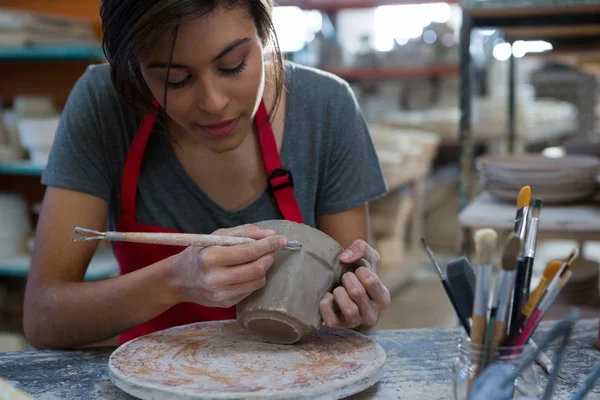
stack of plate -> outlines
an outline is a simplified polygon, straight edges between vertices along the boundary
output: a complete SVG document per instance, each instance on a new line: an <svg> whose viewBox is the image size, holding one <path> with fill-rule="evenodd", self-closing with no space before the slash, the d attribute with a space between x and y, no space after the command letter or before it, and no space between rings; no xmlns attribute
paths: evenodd
<svg viewBox="0 0 600 400"><path fill-rule="evenodd" d="M539 155L529 154L515 156L491 155L482 157L477 160L477 166L483 187L492 195L500 199L516 203L520 189L528 184L531 188L533 197L542 199L545 204L565 204L593 198L596 193L598 184L597 179L600 168L600 158L586 155L575 155L558 158L550 158Z"/></svg>

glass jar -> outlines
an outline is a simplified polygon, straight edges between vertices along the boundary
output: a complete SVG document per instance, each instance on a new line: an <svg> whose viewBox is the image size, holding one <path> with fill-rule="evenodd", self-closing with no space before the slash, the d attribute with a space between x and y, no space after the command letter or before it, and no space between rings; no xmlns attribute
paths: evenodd
<svg viewBox="0 0 600 400"><path fill-rule="evenodd" d="M487 346L473 344L464 332L459 338L457 346L457 354L453 364L453 394L455 400L467 400L469 392L475 377L483 373L481 361L486 357L493 362L488 362L487 366L493 363L508 367L512 369L517 367L521 360L535 350L531 345L519 346L499 347L494 350L494 357L490 357L491 349ZM518 399L524 397L536 397L543 392L534 361L521 372L508 392L508 396L498 397L504 399Z"/></svg>

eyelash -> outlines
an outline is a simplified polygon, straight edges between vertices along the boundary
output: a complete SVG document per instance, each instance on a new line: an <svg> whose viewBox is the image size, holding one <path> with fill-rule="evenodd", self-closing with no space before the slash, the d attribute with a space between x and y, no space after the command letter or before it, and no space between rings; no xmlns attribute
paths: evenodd
<svg viewBox="0 0 600 400"><path fill-rule="evenodd" d="M237 67L230 69L221 69L220 71L222 75L229 76L234 76L242 72L247 66L247 60L244 58L241 63ZM177 82L167 82L168 87L172 89L177 89L182 87L189 83L191 79L191 75L188 75L184 80Z"/></svg>

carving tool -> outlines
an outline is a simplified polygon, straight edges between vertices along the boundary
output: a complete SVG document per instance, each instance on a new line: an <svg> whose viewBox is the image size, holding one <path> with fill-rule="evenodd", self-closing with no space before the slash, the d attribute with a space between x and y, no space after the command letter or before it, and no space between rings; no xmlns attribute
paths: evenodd
<svg viewBox="0 0 600 400"><path fill-rule="evenodd" d="M476 280L474 304L472 319L471 338L471 342L476 345L484 345L487 325L487 315L489 302L491 281L493 266L493 257L497 244L497 231L487 228L477 230L474 235L476 258ZM475 371L474 376L477 376L479 368L475 366ZM480 357L475 357L474 361L478 364L482 361L477 359Z"/></svg>
<svg viewBox="0 0 600 400"><path fill-rule="evenodd" d="M511 333L513 330L521 310L522 305L522 301L521 297L522 293L522 288L525 282L525 275L524 256L525 246L523 252L518 256L516 271L510 318L508 322L508 333ZM526 237L531 197L531 189L529 186L525 186L520 190L517 202L517 211L515 219L514 231L518 234L523 243L526 241Z"/></svg>
<svg viewBox="0 0 600 400"><path fill-rule="evenodd" d="M509 235L503 249L501 260L501 271L496 281L494 298L486 334L486 349L489 349L489 357L484 356L483 362L485 367L489 361L494 359L496 350L502 343L505 337L506 331L506 319L516 263L516 259L521 250L522 242L518 234L513 232Z"/></svg>
<svg viewBox="0 0 600 400"><path fill-rule="evenodd" d="M174 233L158 233L136 232L117 232L111 231L103 232L77 227L73 230L72 242L82 242L96 240L118 241L179 246L196 246L200 247L219 246L231 246L250 243L256 240L251 238L217 235ZM302 248L302 243L295 241L289 241L286 250L297 251Z"/></svg>
<svg viewBox="0 0 600 400"><path fill-rule="evenodd" d="M421 242L431 261L434 265L440 277L442 284L453 307L460 321L468 336L471 332L471 328L467 317L457 303L456 296L446 278L430 247L425 239L421 237Z"/></svg>

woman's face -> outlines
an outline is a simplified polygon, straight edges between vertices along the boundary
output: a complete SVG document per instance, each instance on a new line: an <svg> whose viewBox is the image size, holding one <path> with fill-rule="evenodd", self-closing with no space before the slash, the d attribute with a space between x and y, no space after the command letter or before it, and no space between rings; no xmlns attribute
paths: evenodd
<svg viewBox="0 0 600 400"><path fill-rule="evenodd" d="M172 33L166 34L140 63L142 73L152 94L163 106L165 87L167 91L167 113L178 131L184 131L212 151L222 153L236 149L251 131L254 111L262 96L263 72L263 61L262 44L253 20L245 9L239 8L230 10L219 9L210 14L180 26L174 49L169 75L167 80L167 68L172 42Z"/></svg>

